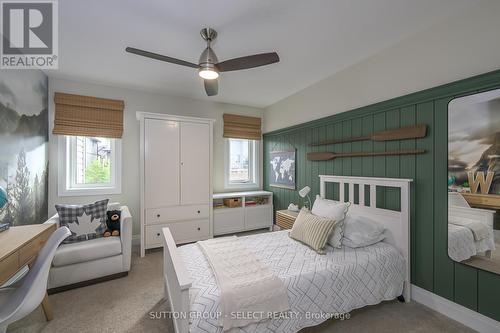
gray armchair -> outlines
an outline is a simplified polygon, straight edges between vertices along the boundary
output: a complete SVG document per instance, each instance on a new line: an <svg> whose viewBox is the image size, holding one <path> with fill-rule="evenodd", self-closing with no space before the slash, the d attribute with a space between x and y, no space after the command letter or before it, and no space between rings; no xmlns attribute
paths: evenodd
<svg viewBox="0 0 500 333"><path fill-rule="evenodd" d="M131 265L132 225L132 218L127 206L121 206L121 226L120 237L104 237L81 242L60 245L55 254L49 274L48 285L49 291L57 291L101 281L116 277L127 275ZM57 214L44 223L56 223L59 227L59 218Z"/></svg>

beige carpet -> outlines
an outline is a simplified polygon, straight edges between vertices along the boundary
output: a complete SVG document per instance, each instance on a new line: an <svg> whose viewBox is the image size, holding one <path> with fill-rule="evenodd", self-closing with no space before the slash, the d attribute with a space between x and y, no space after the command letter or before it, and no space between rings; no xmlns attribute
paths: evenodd
<svg viewBox="0 0 500 333"><path fill-rule="evenodd" d="M58 332L173 332L171 322L166 319L150 319L150 311L166 311L167 307L163 297L161 251L149 252L145 258L139 258L137 249L134 249L131 273L126 277L49 296L56 317L50 322L45 321L40 307L27 317L9 326L8 332ZM371 332L421 332L425 333L440 332L474 332L464 326L416 303L404 304L394 301L353 311L349 320L341 321L331 320L319 326L303 330L303 332L330 332L334 331L346 333Z"/></svg>

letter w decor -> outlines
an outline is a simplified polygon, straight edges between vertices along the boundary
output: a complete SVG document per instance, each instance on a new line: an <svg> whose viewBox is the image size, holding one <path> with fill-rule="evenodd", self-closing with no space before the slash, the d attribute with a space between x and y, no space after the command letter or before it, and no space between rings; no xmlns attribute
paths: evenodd
<svg viewBox="0 0 500 333"><path fill-rule="evenodd" d="M484 172L477 172L475 178L474 176L474 172L470 171L468 173L468 178L469 184L471 191L471 193L476 194L479 186L481 189L481 194L488 194L490 189L494 174L494 172L490 171L487 172L486 181L485 179Z"/></svg>

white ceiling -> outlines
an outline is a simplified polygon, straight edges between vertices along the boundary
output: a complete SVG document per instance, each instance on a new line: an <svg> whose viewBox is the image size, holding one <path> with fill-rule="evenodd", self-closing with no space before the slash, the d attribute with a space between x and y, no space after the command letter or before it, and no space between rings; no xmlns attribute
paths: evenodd
<svg viewBox="0 0 500 333"><path fill-rule="evenodd" d="M101 83L188 97L261 107L265 107L386 48L472 5L477 4L480 0L282 0L216 0L212 1L190 0L65 0L59 2L59 71L47 71L49 76ZM194 69L148 59L124 52L125 46L131 46L197 63L199 56L205 45L198 32L206 25L214 28L220 33L213 47L220 61L250 54L277 51L281 59L280 63L260 68L222 74L219 83L219 95L215 97L205 96L201 80Z"/></svg>

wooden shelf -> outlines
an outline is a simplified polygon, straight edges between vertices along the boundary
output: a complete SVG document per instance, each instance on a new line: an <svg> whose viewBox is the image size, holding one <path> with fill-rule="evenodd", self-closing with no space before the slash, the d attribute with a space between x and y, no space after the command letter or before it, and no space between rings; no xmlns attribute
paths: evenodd
<svg viewBox="0 0 500 333"><path fill-rule="evenodd" d="M477 207L485 208L490 209L500 209L500 195L488 194L479 194L465 193L461 193L461 194L469 204L469 205Z"/></svg>

